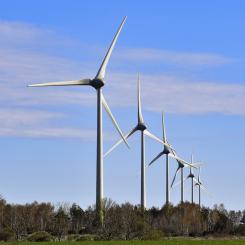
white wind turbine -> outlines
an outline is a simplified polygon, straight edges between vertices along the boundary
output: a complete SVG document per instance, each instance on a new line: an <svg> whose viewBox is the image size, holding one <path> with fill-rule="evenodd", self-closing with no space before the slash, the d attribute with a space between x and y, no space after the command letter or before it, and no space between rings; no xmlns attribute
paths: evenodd
<svg viewBox="0 0 245 245"><path fill-rule="evenodd" d="M181 188L183 193L183 188L184 182L190 178L191 180L191 202L193 205L194 201L194 180L195 182L197 181L193 172L192 173L192 168L198 168L196 167L202 165L201 163L199 164L194 164L193 159L193 154L191 154L191 163L189 175L184 179L183 180L183 175L182 173L181 180ZM180 167L182 171L183 171L183 167ZM173 185L173 183L175 179L175 177L172 183ZM179 184L178 182L175 186ZM177 174L177 171L176 172Z"/></svg>
<svg viewBox="0 0 245 245"><path fill-rule="evenodd" d="M126 139L132 136L135 132L140 131L141 135L141 208L144 209L146 205L146 199L145 180L145 139L144 137L145 135L161 143L161 144L168 145L165 143L157 137L148 131L143 118L141 106L141 98L140 87L140 83L139 74L138 76L138 83L137 92L138 112L138 121L136 126L125 135ZM106 156L114 150L118 145L122 143L122 140L120 140L115 144L106 152L105 156Z"/></svg>
<svg viewBox="0 0 245 245"><path fill-rule="evenodd" d="M192 171L192 167L190 167L190 172L186 179L189 179L190 177L191 181L191 202L193 205L194 201L194 180L195 176ZM191 156L191 163L193 163L193 153Z"/></svg>
<svg viewBox="0 0 245 245"><path fill-rule="evenodd" d="M185 202L184 201L184 181L188 178L184 179L184 168L188 167L192 168L191 167L190 165L184 164L182 164L184 163L177 160L178 166L175 173L171 184L171 188L173 188L174 183L176 179L178 172L181 171L180 174L181 172L181 178L180 182L178 182L175 186L179 184L181 184L181 203ZM201 163L193 163L192 161L191 165L195 168L203 164ZM173 154L175 153L173 150Z"/></svg>
<svg viewBox="0 0 245 245"><path fill-rule="evenodd" d="M180 169L181 172L181 182L180 180L181 188L181 203L185 202L184 201L184 168L188 166L189 165L185 165L179 161L177 161L178 165L177 169L174 175L174 177L171 184L171 188L172 188L176 178L177 174Z"/></svg>
<svg viewBox="0 0 245 245"><path fill-rule="evenodd" d="M194 200L194 182L198 182L195 177L192 171L192 168L197 168L205 164L201 163L194 163L193 160L193 155L191 155L191 166L189 165L184 164L177 160L178 164L178 166L171 184L171 188L172 188L181 184L181 203L185 202L184 201L184 183L187 179L191 178L191 201L193 204ZM188 176L184 179L184 168L187 168L185 167L190 167L190 172ZM177 183L174 186L175 179L176 181L177 174L179 171L180 169L181 173L181 180Z"/></svg>
<svg viewBox="0 0 245 245"><path fill-rule="evenodd" d="M201 181L200 175L201 173L201 167L199 167L198 179L196 180L194 177L195 185L196 186L198 187L199 198L198 199L199 207L201 207L201 189L205 191L205 192L211 196L211 195L203 185Z"/></svg>
<svg viewBox="0 0 245 245"><path fill-rule="evenodd" d="M166 204L169 204L170 200L169 183L169 157L176 159L178 163L184 166L189 166L193 167L192 165L182 159L177 156L175 151L168 142L166 135L166 133L164 121L164 114L162 111L162 122L163 140L164 146L162 151L149 163L149 166L162 156L165 155L166 155Z"/></svg>
<svg viewBox="0 0 245 245"><path fill-rule="evenodd" d="M103 199L103 140L102 117L102 105L103 105L110 118L116 129L122 138L124 142L128 145L125 138L116 121L102 93L102 88L105 84L105 81L104 81L106 69L108 63L112 52L118 37L124 24L126 20L125 16L116 34L113 39L111 44L96 75L93 79L83 79L72 81L54 82L38 84L30 85L28 86L33 87L56 86L91 86L96 90L97 94L97 149L96 172L96 209L99 216L99 221L102 225L103 221L102 201Z"/></svg>

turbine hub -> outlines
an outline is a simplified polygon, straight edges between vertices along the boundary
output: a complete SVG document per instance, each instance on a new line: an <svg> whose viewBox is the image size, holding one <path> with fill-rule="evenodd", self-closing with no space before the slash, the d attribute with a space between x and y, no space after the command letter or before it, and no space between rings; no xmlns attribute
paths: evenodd
<svg viewBox="0 0 245 245"><path fill-rule="evenodd" d="M164 148L163 153L165 154L169 154L170 152L170 151L169 147L168 147L164 145Z"/></svg>
<svg viewBox="0 0 245 245"><path fill-rule="evenodd" d="M97 90L98 89L104 86L104 82L100 79L95 79L97 78L93 79L90 83L91 86Z"/></svg>
<svg viewBox="0 0 245 245"><path fill-rule="evenodd" d="M143 131L147 129L147 128L144 123L139 123L137 126L137 128L138 130Z"/></svg>

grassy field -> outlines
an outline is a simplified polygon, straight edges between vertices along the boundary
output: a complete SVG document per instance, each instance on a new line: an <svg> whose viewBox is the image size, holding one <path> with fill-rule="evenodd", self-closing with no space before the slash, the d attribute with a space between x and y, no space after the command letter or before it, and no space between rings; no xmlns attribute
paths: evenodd
<svg viewBox="0 0 245 245"><path fill-rule="evenodd" d="M0 244L9 245L40 245L72 245L70 244L77 245L210 245L208 244L215 245L245 245L245 240L202 240L192 239L194 240L188 239L174 239L172 240L150 241L92 241L70 242L11 242L13 243L9 242L0 243Z"/></svg>

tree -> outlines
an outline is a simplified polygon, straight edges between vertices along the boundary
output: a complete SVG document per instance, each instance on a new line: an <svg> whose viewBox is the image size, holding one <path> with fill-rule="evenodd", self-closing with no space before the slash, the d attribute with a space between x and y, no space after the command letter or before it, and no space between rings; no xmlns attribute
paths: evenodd
<svg viewBox="0 0 245 245"><path fill-rule="evenodd" d="M67 213L65 212L64 207L60 206L56 212L53 219L53 234L58 237L59 242L67 233L69 224L68 225L69 219L69 217Z"/></svg>

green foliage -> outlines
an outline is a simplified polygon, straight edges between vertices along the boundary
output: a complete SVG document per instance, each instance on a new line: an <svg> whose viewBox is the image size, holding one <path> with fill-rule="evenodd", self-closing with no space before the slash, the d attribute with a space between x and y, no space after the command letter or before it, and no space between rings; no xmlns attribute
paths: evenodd
<svg viewBox="0 0 245 245"><path fill-rule="evenodd" d="M150 231L146 231L143 236L143 240L159 240L163 239L164 235L164 233L160 230L148 230Z"/></svg>
<svg viewBox="0 0 245 245"><path fill-rule="evenodd" d="M111 241L86 241L86 240L79 242L45 242L42 244L47 245L72 245L70 244L77 245L243 245L245 244L245 240L217 240L187 239L165 239L167 240L151 241L147 240L147 241L138 240L124 241L119 241L115 240ZM21 242L21 245L36 245L36 243L34 242ZM14 245L13 243L7 242L3 244L6 245Z"/></svg>
<svg viewBox="0 0 245 245"><path fill-rule="evenodd" d="M48 232L42 231L38 232L35 232L29 235L27 239L28 241L33 242L47 242L52 240L52 237Z"/></svg>
<svg viewBox="0 0 245 245"><path fill-rule="evenodd" d="M83 234L85 235L80 235L78 239L75 241L91 241L98 240L98 237L95 235L87 234Z"/></svg>
<svg viewBox="0 0 245 245"><path fill-rule="evenodd" d="M79 240L80 236L79 234L69 234L67 237L67 241L75 241Z"/></svg>
<svg viewBox="0 0 245 245"><path fill-rule="evenodd" d="M12 230L8 229L4 228L6 229L4 229L1 231L0 232L0 241L6 241L4 242L14 240L14 232Z"/></svg>
<svg viewBox="0 0 245 245"><path fill-rule="evenodd" d="M103 226L98 226L95 206L83 210L76 204L69 205L65 203L55 206L49 203L40 203L34 202L30 204L21 205L17 204L9 204L4 200L0 200L0 240L5 241L12 241L10 240L22 241L28 238L28 241L48 241L52 239L51 234L56 241L82 241L85 243L95 240L106 241L113 244L112 240L157 240L163 240L167 238L178 237L224 237L232 235L237 236L245 236L245 226L242 224L245 219L245 211L227 211L223 205L216 205L213 209L209 208L201 208L197 205L186 202L177 206L173 206L172 204L166 205L160 209L154 207L150 209L142 210L140 206L132 205L130 203L118 204L109 199L104 199L103 204L104 222ZM10 230L5 228L10 226Z"/></svg>

